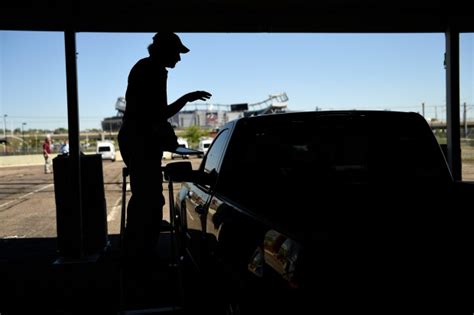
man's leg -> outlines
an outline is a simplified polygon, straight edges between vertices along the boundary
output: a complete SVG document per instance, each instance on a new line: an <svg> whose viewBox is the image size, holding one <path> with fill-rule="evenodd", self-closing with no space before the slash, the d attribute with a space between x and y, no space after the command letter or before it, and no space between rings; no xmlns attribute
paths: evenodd
<svg viewBox="0 0 474 315"><path fill-rule="evenodd" d="M149 163L149 175L152 180L148 182L146 197L146 202L148 215L146 216L150 219L146 222L145 230L147 242L145 246L156 253L159 237L161 230L161 225L163 217L163 208L165 201L163 195L161 161L157 162L153 161L152 163Z"/></svg>
<svg viewBox="0 0 474 315"><path fill-rule="evenodd" d="M127 210L127 226L125 236L126 251L133 256L147 256L156 254L156 248L159 236L162 217L162 210L164 203L164 199L162 193L162 178L161 167L157 167L155 163L151 163L148 161L132 159L129 167L132 196L129 202Z"/></svg>
<svg viewBox="0 0 474 315"><path fill-rule="evenodd" d="M47 159L47 165L48 173L51 173L52 171L52 165L50 156L48 156Z"/></svg>
<svg viewBox="0 0 474 315"><path fill-rule="evenodd" d="M44 158L45 160L44 171L46 174L51 172L50 160L49 156L45 156Z"/></svg>
<svg viewBox="0 0 474 315"><path fill-rule="evenodd" d="M156 260L158 256L158 242L162 217L162 208L164 201L162 194L161 172L157 173L156 169L142 161L133 160L129 166L132 195L127 208L127 224L125 232L124 244L125 248L124 275L124 285L127 291L125 294L127 303L140 303L147 300L154 291L154 282L153 272L158 265Z"/></svg>

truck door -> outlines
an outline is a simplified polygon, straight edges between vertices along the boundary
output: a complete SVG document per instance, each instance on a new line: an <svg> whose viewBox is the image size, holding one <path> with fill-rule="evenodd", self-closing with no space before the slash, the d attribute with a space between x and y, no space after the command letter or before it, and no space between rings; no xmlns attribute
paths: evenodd
<svg viewBox="0 0 474 315"><path fill-rule="evenodd" d="M213 184L206 185L190 184L186 199L186 220L187 230L186 234L187 238L187 246L191 254L199 265L208 253L208 243L215 243L215 235L206 233L209 219L209 209L212 202L213 188ZM213 178L213 182L217 182L219 175L220 167L225 151L230 133L229 129L223 129L216 137L206 156L201 163L200 170L207 174Z"/></svg>

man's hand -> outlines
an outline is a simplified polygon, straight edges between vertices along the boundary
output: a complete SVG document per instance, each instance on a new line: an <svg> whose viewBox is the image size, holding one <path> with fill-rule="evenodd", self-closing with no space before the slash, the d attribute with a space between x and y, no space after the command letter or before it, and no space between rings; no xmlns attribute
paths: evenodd
<svg viewBox="0 0 474 315"><path fill-rule="evenodd" d="M203 101L207 100L213 95L208 92L204 91L195 91L187 94L185 96L187 102L193 102L197 100L201 100Z"/></svg>
<svg viewBox="0 0 474 315"><path fill-rule="evenodd" d="M180 110L189 102L193 102L197 100L203 100L203 101L207 100L212 96L209 92L203 91L195 91L183 95L177 100L173 103L171 104L167 107L166 116L168 118L172 117L174 115Z"/></svg>

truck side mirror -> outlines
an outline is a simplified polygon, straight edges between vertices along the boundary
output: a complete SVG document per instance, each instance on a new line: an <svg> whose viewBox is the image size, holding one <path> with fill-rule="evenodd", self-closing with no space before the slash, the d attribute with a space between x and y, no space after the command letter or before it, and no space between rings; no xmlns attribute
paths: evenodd
<svg viewBox="0 0 474 315"><path fill-rule="evenodd" d="M193 170L191 162L187 161L177 162L169 163L163 167L164 174L164 178L169 181L170 180L174 182L193 182L198 184L207 185L211 185L215 183L216 177L216 172L206 173L202 171L197 171Z"/></svg>
<svg viewBox="0 0 474 315"><path fill-rule="evenodd" d="M194 182L199 184L212 187L215 183L217 178L217 173L215 169L212 170L212 171L208 173L209 172L198 171L196 172L196 176Z"/></svg>
<svg viewBox="0 0 474 315"><path fill-rule="evenodd" d="M181 182L192 181L194 173L192 169L191 161L186 161L179 162L169 163L163 168L165 180L170 180L174 182Z"/></svg>

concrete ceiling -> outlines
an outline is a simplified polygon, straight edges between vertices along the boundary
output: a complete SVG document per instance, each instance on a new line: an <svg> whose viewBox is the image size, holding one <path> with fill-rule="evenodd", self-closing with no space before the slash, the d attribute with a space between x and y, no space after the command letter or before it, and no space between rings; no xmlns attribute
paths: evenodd
<svg viewBox="0 0 474 315"><path fill-rule="evenodd" d="M14 1L2 1L0 5L0 30L28 30L61 31L69 29L79 32L153 32L165 29L177 32L365 32L445 32L448 27L463 32L474 32L474 17L473 10L469 8L466 1L461 5L455 1L424 0L376 1L333 0L321 1L299 0L173 0L168 2L161 0L18 0Z"/></svg>

